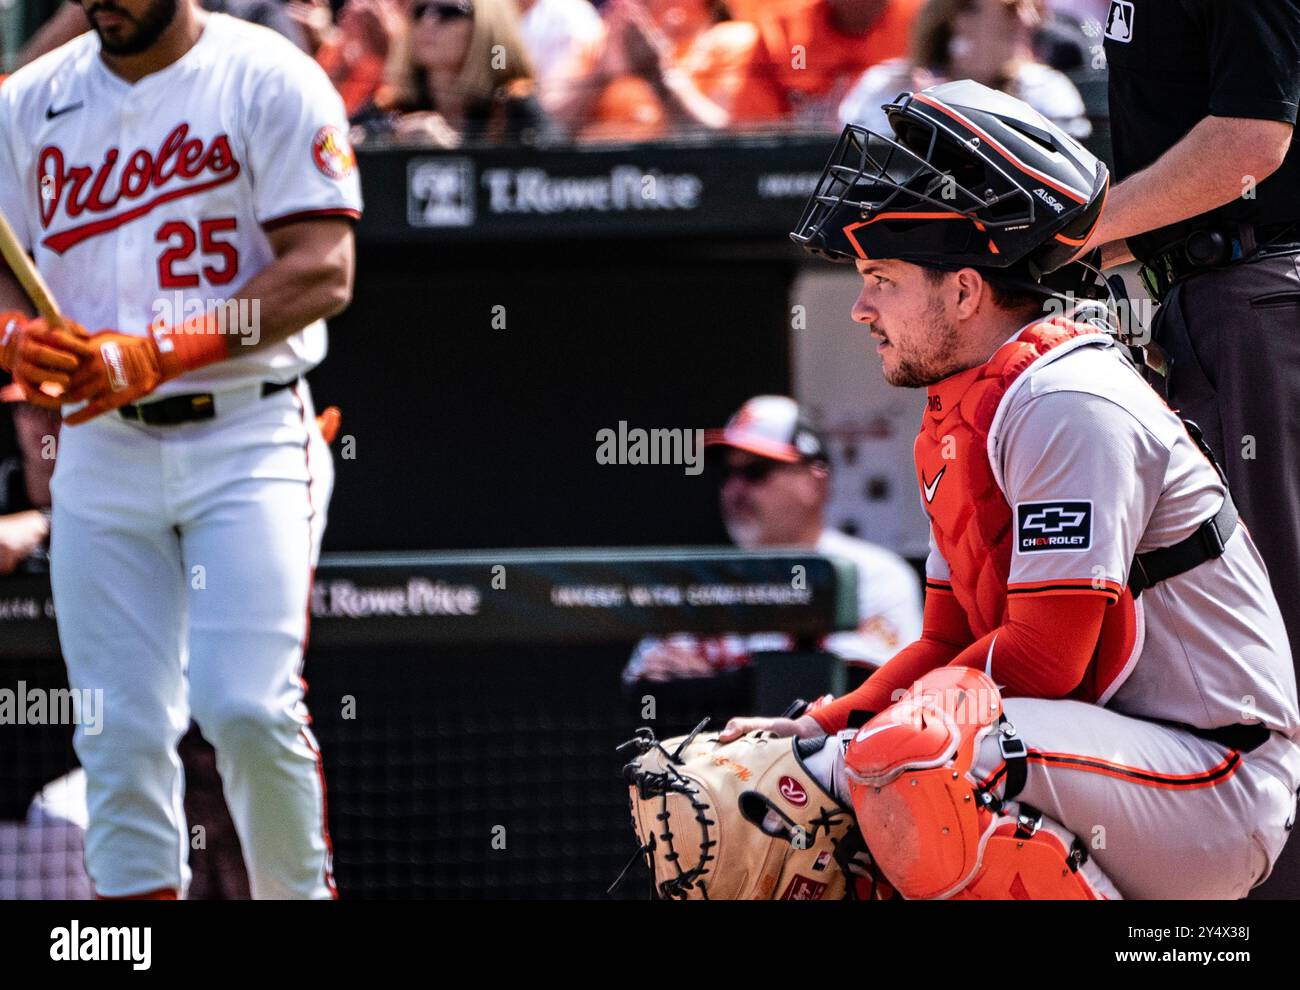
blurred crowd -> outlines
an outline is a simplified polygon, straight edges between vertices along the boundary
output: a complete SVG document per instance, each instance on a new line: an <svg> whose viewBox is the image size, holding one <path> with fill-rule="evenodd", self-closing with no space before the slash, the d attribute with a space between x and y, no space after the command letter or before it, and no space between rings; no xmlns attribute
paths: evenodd
<svg viewBox="0 0 1300 990"><path fill-rule="evenodd" d="M437 146L569 142L645 141L686 134L766 130L837 130L847 122L883 127L882 105L901 93L951 79L972 78L1021 98L1080 138L1086 138L1098 113L1090 81L1105 73L1101 43L1108 0L595 0L198 0L204 8L243 17L279 31L320 62L344 99L356 142L412 142ZM81 6L68 1L28 43L20 60L32 59L88 28Z"/></svg>

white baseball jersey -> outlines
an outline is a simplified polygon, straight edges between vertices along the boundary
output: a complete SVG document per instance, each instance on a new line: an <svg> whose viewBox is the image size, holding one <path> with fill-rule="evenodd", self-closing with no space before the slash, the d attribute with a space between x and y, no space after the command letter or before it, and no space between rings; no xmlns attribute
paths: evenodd
<svg viewBox="0 0 1300 990"><path fill-rule="evenodd" d="M1063 589L1115 598L1126 584L1133 556L1180 542L1222 507L1225 489L1213 467L1199 451L1181 422L1113 345L1080 339L1055 348L1017 379L1003 399L989 433L989 455L994 474L1012 510L1013 546L1008 584L1008 596L1050 595ZM1131 664L1101 702L1118 712L1205 728L1257 721L1294 738L1300 737L1296 683L1287 636L1265 568L1248 529L1240 522L1223 555L1145 590L1136 602L1138 637ZM932 550L926 576L941 581L949 580L945 561Z"/></svg>
<svg viewBox="0 0 1300 990"><path fill-rule="evenodd" d="M274 258L266 230L293 219L326 215L359 217L362 203L343 103L319 65L274 31L221 14L211 14L197 43L176 62L130 85L106 67L94 31L82 35L12 75L0 89L0 204L67 316L94 332L103 328L143 335L153 322L174 325L232 295ZM326 354L326 329L319 320L284 341L194 371L162 385L156 395L226 389L263 380L287 382L317 364ZM257 314L249 305L236 326L251 338Z"/></svg>

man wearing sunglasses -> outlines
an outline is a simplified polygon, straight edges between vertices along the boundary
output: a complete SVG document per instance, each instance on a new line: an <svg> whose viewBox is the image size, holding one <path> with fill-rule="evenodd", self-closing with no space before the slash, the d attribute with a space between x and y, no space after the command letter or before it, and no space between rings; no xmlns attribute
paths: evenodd
<svg viewBox="0 0 1300 990"><path fill-rule="evenodd" d="M828 635L819 645L851 664L872 669L888 660L900 646L920 634L921 618L919 583L913 569L897 554L827 527L825 519L831 469L824 441L793 400L780 396L759 396L745 403L723 429L708 431L705 438L720 485L720 507L724 524L732 541L742 549L799 548L848 559L858 566L859 628ZM642 640L624 671L625 684L715 677L745 668L754 652L790 650L794 644L789 634L777 633L701 638L685 634Z"/></svg>

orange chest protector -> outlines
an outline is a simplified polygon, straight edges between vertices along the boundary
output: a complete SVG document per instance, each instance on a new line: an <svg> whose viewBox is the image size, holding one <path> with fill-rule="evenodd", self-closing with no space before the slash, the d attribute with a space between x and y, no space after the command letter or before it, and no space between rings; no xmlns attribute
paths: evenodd
<svg viewBox="0 0 1300 990"><path fill-rule="evenodd" d="M1056 348L1079 337L1098 334L1097 329L1059 318L1032 326L998 349L986 363L953 376L929 388L928 404L914 448L918 481L936 545L950 570L952 588L976 640L1005 622L1008 582L1013 545L1012 510L994 475L989 456L989 435L1002 400L1017 379ZM1098 649L1085 680L1071 697L1095 702L1131 657L1136 621L1131 593L1124 589L1119 608L1108 608Z"/></svg>

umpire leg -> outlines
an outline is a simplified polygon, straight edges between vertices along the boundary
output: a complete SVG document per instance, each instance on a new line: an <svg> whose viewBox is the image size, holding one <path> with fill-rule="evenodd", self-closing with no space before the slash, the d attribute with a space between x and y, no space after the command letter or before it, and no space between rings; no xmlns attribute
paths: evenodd
<svg viewBox="0 0 1300 990"><path fill-rule="evenodd" d="M1293 649L1300 646L1300 252L1291 252L1204 273L1176 285L1156 314L1153 337L1173 361L1168 394L1170 405L1199 424L1226 473L1244 522L1250 527L1266 564ZM1259 891L1267 896L1300 897L1300 844L1290 843L1270 882Z"/></svg>

